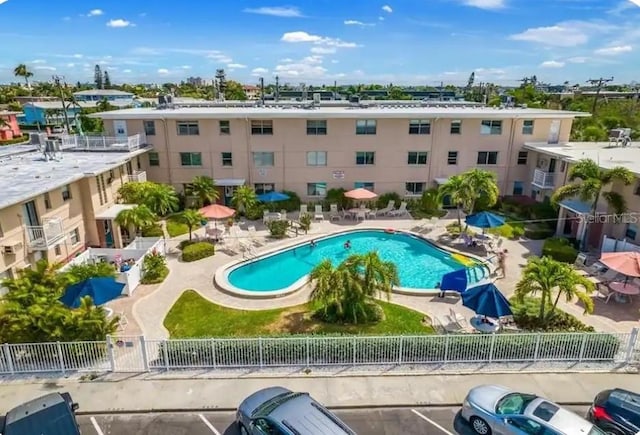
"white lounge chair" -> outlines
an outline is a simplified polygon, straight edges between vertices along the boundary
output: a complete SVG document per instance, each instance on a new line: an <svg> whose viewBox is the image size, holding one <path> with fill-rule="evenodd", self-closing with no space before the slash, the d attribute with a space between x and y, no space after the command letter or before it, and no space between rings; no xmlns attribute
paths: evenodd
<svg viewBox="0 0 640 435"><path fill-rule="evenodd" d="M301 217L304 215L308 214L308 205L306 204L302 204L300 205L300 209L299 216Z"/></svg>
<svg viewBox="0 0 640 435"><path fill-rule="evenodd" d="M468 323L465 317L461 314L456 312L454 309L450 308L450 314L452 319L463 329L467 328L468 327Z"/></svg>
<svg viewBox="0 0 640 435"><path fill-rule="evenodd" d="M607 285L602 283L598 283L597 286L597 291L601 298L605 303L606 304L608 303L610 299L614 294L607 286Z"/></svg>
<svg viewBox="0 0 640 435"><path fill-rule="evenodd" d="M407 204L406 202L402 202L397 210L393 210L388 213L390 216L399 217L409 215L409 213L407 209Z"/></svg>
<svg viewBox="0 0 640 435"><path fill-rule="evenodd" d="M341 220L342 218L339 211L338 212L338 208L337 204L330 204L330 212L329 218L330 216L330 221L337 220Z"/></svg>
<svg viewBox="0 0 640 435"><path fill-rule="evenodd" d="M366 215L367 219L376 219L377 215L377 209L374 209L367 212L366 211Z"/></svg>
<svg viewBox="0 0 640 435"><path fill-rule="evenodd" d="M366 210L359 210L356 212L356 216L355 216L357 221L362 220L364 221L366 218Z"/></svg>
<svg viewBox="0 0 640 435"><path fill-rule="evenodd" d="M252 225L247 228L247 232L252 243L257 246L261 246L263 245L259 238L259 236L257 233L255 226Z"/></svg>
<svg viewBox="0 0 640 435"><path fill-rule="evenodd" d="M319 220L324 221L324 214L322 209L322 205L315 205L314 218L314 220Z"/></svg>
<svg viewBox="0 0 640 435"><path fill-rule="evenodd" d="M263 223L266 224L271 220L270 212L269 211L265 209L264 211L263 209Z"/></svg>
<svg viewBox="0 0 640 435"><path fill-rule="evenodd" d="M393 211L395 205L395 201L394 200L390 200L385 208L378 210L377 213L378 216L384 216L388 214L392 211Z"/></svg>

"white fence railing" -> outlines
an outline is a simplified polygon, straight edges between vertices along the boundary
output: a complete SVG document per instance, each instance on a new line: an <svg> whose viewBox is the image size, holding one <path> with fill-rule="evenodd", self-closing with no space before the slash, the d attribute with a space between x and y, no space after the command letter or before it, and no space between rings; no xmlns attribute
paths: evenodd
<svg viewBox="0 0 640 435"><path fill-rule="evenodd" d="M63 225L62 220L58 218L55 218L44 221L42 226L26 226L27 239L30 247L34 249L42 249L46 250L55 244L63 240L66 236Z"/></svg>
<svg viewBox="0 0 640 435"><path fill-rule="evenodd" d="M144 134L136 134L136 135L121 137L96 136L88 135L66 135L62 136L62 150L68 150L93 151L131 151L136 150L143 146L146 142L146 138Z"/></svg>
<svg viewBox="0 0 640 435"><path fill-rule="evenodd" d="M551 188L555 188L555 177L554 179L555 174L546 172L539 169L535 169L532 184L536 186L544 189Z"/></svg>
<svg viewBox="0 0 640 435"><path fill-rule="evenodd" d="M640 246L632 243L626 240L627 239L620 240L613 238L611 238L605 235L601 246L601 253L610 252L622 252L633 251L640 252Z"/></svg>
<svg viewBox="0 0 640 435"><path fill-rule="evenodd" d="M141 372L157 370L249 368L256 369L275 367L302 368L336 366L345 367L381 365L440 365L520 363L529 364L552 362L581 363L605 363L619 365L640 363L640 343L638 339L638 328L628 333L541 333L390 336L342 336L338 337L296 336L277 338L239 338L164 340L146 340L143 336L127 337L109 337L103 342L40 343L32 344L3 344L0 354L0 374L83 371L126 372Z"/></svg>
<svg viewBox="0 0 640 435"><path fill-rule="evenodd" d="M131 174L127 175L127 181L130 182L143 182L147 181L147 178L146 171L135 171Z"/></svg>

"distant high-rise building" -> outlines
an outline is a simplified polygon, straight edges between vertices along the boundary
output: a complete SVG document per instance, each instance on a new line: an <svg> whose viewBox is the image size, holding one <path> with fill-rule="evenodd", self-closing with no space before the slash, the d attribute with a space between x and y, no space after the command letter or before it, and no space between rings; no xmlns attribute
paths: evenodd
<svg viewBox="0 0 640 435"><path fill-rule="evenodd" d="M205 82L203 78L199 77L188 77L186 81L189 84L195 86L203 86L205 85L204 81Z"/></svg>

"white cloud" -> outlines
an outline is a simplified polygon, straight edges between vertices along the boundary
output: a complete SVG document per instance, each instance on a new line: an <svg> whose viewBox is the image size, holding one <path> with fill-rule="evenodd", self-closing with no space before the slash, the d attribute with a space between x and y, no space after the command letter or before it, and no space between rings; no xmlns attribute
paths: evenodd
<svg viewBox="0 0 640 435"><path fill-rule="evenodd" d="M273 72L283 78L298 79L315 79L325 77L328 70L322 66L322 58L319 56L309 56L293 62L276 65Z"/></svg>
<svg viewBox="0 0 640 435"><path fill-rule="evenodd" d="M37 59L33 60L29 63L36 64L41 64L46 63L46 60L40 59Z"/></svg>
<svg viewBox="0 0 640 435"><path fill-rule="evenodd" d="M462 3L468 6L488 10L492 10L501 9L506 7L506 0L463 0Z"/></svg>
<svg viewBox="0 0 640 435"><path fill-rule="evenodd" d="M68 63L67 62L66 67L71 68L75 67L75 63Z"/></svg>
<svg viewBox="0 0 640 435"><path fill-rule="evenodd" d="M117 28L121 28L133 26L135 25L129 21L122 19L113 19L109 21L105 24L109 27Z"/></svg>
<svg viewBox="0 0 640 435"><path fill-rule="evenodd" d="M346 20L342 23L345 25L351 25L363 27L371 27L376 25L372 23L367 23L357 20Z"/></svg>
<svg viewBox="0 0 640 435"><path fill-rule="evenodd" d="M386 12L388 13L392 13L393 11L393 9L388 5L383 5L381 9Z"/></svg>
<svg viewBox="0 0 640 435"><path fill-rule="evenodd" d="M315 46L310 49L311 53L316 54L332 54L336 52L336 48L334 47Z"/></svg>
<svg viewBox="0 0 640 435"><path fill-rule="evenodd" d="M247 68L247 65L242 64L238 63L230 63L226 65L228 66L226 67L236 69L242 69Z"/></svg>
<svg viewBox="0 0 640 435"><path fill-rule="evenodd" d="M301 17L303 16L299 9L295 7L261 7L257 8L247 8L242 11L248 13L281 17L288 18Z"/></svg>
<svg viewBox="0 0 640 435"><path fill-rule="evenodd" d="M125 69L121 71L124 73L130 73L133 71L130 69Z"/></svg>
<svg viewBox="0 0 640 435"><path fill-rule="evenodd" d="M80 59L84 56L81 54L73 54L73 56L71 57L78 59Z"/></svg>
<svg viewBox="0 0 640 435"><path fill-rule="evenodd" d="M310 43L341 48L354 48L358 46L356 43L343 41L337 38L325 37L308 33L303 31L295 31L293 32L285 32L281 38L281 41L292 43Z"/></svg>
<svg viewBox="0 0 640 435"><path fill-rule="evenodd" d="M561 68L565 66L565 63L563 62L552 60L548 60L550 61L545 61L540 64L539 67L544 68Z"/></svg>
<svg viewBox="0 0 640 435"><path fill-rule="evenodd" d="M251 73L252 76L259 76L267 74L269 71L268 69L261 67L257 67L252 70Z"/></svg>
<svg viewBox="0 0 640 435"><path fill-rule="evenodd" d="M86 15L90 17L95 16L99 16L104 14L104 11L100 9L93 9Z"/></svg>
<svg viewBox="0 0 640 435"><path fill-rule="evenodd" d="M182 65L181 68L187 70L193 68L189 65Z"/></svg>
<svg viewBox="0 0 640 435"><path fill-rule="evenodd" d="M206 54L206 58L210 59L215 62L221 63L228 64L233 62L233 59L230 57L221 53L211 53L207 55Z"/></svg>
<svg viewBox="0 0 640 435"><path fill-rule="evenodd" d="M339 61L335 59L331 60L332 65L333 64L335 64L339 63Z"/></svg>
<svg viewBox="0 0 640 435"><path fill-rule="evenodd" d="M598 55L610 56L614 56L625 53L631 52L634 48L630 45L624 45L620 46L605 47L595 50L594 53Z"/></svg>
<svg viewBox="0 0 640 435"><path fill-rule="evenodd" d="M601 33L607 33L614 29L614 26L608 24L583 21L566 21L555 24L553 26L530 28L518 34L511 35L508 39L537 43L548 46L567 47L571 47L587 43L591 37Z"/></svg>
<svg viewBox="0 0 640 435"><path fill-rule="evenodd" d="M157 71L158 74L161 75L167 75L171 72L168 69L164 68L159 68Z"/></svg>
<svg viewBox="0 0 640 435"><path fill-rule="evenodd" d="M51 66L46 66L38 65L40 66L35 66L34 69L39 70L52 71L56 71L56 68Z"/></svg>
<svg viewBox="0 0 640 435"><path fill-rule="evenodd" d="M0 0L0 5L8 1L9 0Z"/></svg>
<svg viewBox="0 0 640 435"><path fill-rule="evenodd" d="M575 56L577 57L572 57L567 59L568 62L570 63L581 64L587 62L588 58L583 56Z"/></svg>
<svg viewBox="0 0 640 435"><path fill-rule="evenodd" d="M383 16L379 16L378 19L380 21L384 21L385 19Z"/></svg>

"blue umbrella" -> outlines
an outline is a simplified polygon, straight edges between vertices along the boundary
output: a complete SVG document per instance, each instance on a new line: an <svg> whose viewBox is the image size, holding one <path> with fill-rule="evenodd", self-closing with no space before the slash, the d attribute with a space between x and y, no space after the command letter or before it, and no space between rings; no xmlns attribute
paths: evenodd
<svg viewBox="0 0 640 435"><path fill-rule="evenodd" d="M257 196L257 199L262 202L270 202L268 203L282 201L290 199L290 197L284 193L272 191L267 193L263 194Z"/></svg>
<svg viewBox="0 0 640 435"><path fill-rule="evenodd" d="M497 288L493 283L489 283L470 288L462 294L463 306L470 308L477 314L489 317L496 318L512 315L512 313L509 302L506 298Z"/></svg>
<svg viewBox="0 0 640 435"><path fill-rule="evenodd" d="M467 289L468 280L467 279L467 269L460 269L455 271L448 273L443 276L440 288L443 291L447 291L451 290L456 291L462 293Z"/></svg>
<svg viewBox="0 0 640 435"><path fill-rule="evenodd" d="M79 308L81 300L84 296L90 296L95 305L101 305L120 296L126 284L117 282L111 277L98 277L94 278L90 278L70 286L66 289L64 294L59 300L70 308Z"/></svg>
<svg viewBox="0 0 640 435"><path fill-rule="evenodd" d="M466 217L465 221L468 225L480 228L492 228L502 226L505 222L505 218L490 212L483 211L470 215Z"/></svg>

